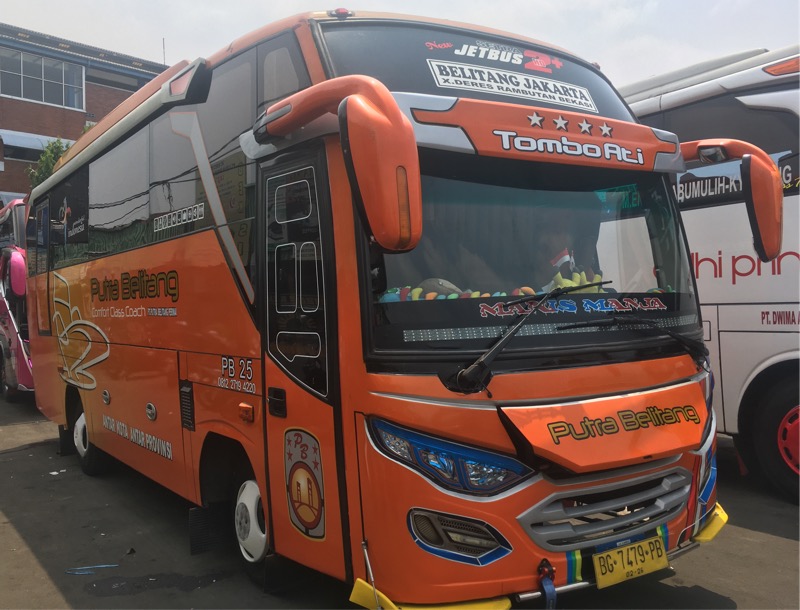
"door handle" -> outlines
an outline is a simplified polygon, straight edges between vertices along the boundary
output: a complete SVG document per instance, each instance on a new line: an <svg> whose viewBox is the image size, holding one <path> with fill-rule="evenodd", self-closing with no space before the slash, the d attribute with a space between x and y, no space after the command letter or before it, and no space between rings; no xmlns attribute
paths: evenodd
<svg viewBox="0 0 800 610"><path fill-rule="evenodd" d="M287 414L286 396L286 392L283 388L268 387L268 408L269 414L277 417L286 418Z"/></svg>

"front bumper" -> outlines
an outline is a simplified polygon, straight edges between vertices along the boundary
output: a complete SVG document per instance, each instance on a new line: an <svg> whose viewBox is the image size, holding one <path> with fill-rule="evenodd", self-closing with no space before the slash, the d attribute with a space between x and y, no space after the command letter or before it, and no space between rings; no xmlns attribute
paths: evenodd
<svg viewBox="0 0 800 610"><path fill-rule="evenodd" d="M505 610L512 608L512 597L501 597L461 602L453 604L441 604L427 605L395 603L370 584L359 578L355 583L350 596L351 602L366 608L381 608L385 610L495 610ZM716 537L728 520L728 516L720 504L716 503L715 507L708 517L704 526L691 541L675 549L668 553L668 558L672 560L679 556ZM569 584L555 588L556 594L563 593L593 586L593 582L588 581ZM542 597L543 593L539 590L514 595L514 601L523 602Z"/></svg>

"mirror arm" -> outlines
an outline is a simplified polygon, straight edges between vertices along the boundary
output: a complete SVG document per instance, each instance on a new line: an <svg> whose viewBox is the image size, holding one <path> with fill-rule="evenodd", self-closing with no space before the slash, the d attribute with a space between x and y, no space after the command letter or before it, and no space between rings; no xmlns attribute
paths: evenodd
<svg viewBox="0 0 800 610"><path fill-rule="evenodd" d="M387 98L393 99L387 88L377 79L361 75L349 75L325 81L293 94L269 107L257 120L253 128L253 134L258 144L264 144L279 138L288 136L326 113L337 114L339 106L343 100L352 95L361 95L383 112L391 122L401 121L404 116L397 105L385 103Z"/></svg>

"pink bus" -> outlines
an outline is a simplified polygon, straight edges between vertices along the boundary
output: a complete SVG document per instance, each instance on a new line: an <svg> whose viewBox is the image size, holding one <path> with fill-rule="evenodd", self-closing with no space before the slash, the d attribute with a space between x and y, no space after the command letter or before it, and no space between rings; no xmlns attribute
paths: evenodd
<svg viewBox="0 0 800 610"><path fill-rule="evenodd" d="M26 272L25 235L26 207L23 199L14 199L0 210L0 297L0 369L0 386L4 400L13 400L22 394L33 390L33 381L30 356L28 345L28 329L26 309Z"/></svg>

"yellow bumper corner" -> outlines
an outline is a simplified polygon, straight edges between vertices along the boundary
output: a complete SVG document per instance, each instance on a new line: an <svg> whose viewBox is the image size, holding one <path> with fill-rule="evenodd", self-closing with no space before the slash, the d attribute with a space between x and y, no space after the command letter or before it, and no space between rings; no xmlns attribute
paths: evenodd
<svg viewBox="0 0 800 610"><path fill-rule="evenodd" d="M717 503L712 514L703 528L694 538L694 541L701 543L705 543L710 541L717 536L717 535L723 527L728 521L728 516L719 503Z"/></svg>
<svg viewBox="0 0 800 610"><path fill-rule="evenodd" d="M390 600L386 596L358 577L355 582L349 599L353 603L366 608L376 608L376 601L379 608L386 610L508 610L512 607L510 598L504 597L471 601L453 604L418 605L414 604L396 604Z"/></svg>

